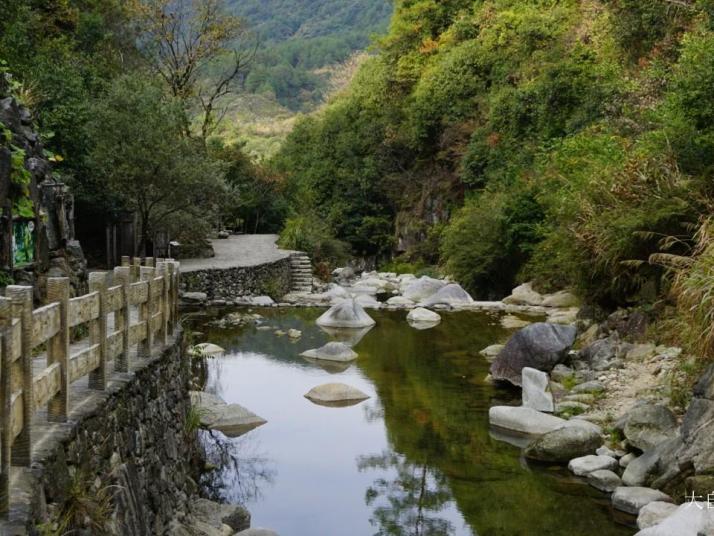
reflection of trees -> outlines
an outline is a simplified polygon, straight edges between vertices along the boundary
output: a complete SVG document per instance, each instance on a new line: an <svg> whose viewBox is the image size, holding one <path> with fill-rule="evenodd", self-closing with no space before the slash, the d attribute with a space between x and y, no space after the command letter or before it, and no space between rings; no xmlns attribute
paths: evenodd
<svg viewBox="0 0 714 536"><path fill-rule="evenodd" d="M377 478L366 491L365 500L368 506L374 506L374 513L370 521L373 526L379 526L379 536L445 536L454 533L453 523L436 515L452 498L446 477L427 463L411 463L406 458L392 451L385 451L379 455L361 456L357 461L359 471L376 470L392 474L392 478ZM384 500L377 502L381 496Z"/></svg>
<svg viewBox="0 0 714 536"><path fill-rule="evenodd" d="M255 444L250 440L250 436L243 436L239 438L228 438L219 432L207 430L200 430L200 441L204 448L207 464L216 468L202 475L201 483L209 498L234 504L238 503L243 504L261 498L261 487L266 484L272 484L276 473L270 461L259 453Z"/></svg>

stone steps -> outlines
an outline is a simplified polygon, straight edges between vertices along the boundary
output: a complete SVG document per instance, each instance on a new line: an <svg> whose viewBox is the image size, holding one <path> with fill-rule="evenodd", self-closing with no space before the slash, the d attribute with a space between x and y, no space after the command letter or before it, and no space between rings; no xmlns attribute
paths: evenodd
<svg viewBox="0 0 714 536"><path fill-rule="evenodd" d="M296 253L290 256L291 278L291 292L310 292L312 289L312 265L309 256L304 253Z"/></svg>

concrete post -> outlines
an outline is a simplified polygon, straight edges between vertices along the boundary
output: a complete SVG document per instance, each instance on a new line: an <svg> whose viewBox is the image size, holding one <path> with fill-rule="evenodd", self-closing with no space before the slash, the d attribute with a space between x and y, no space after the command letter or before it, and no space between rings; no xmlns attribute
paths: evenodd
<svg viewBox="0 0 714 536"><path fill-rule="evenodd" d="M0 370L0 402L2 411L0 418L1 435L0 440L0 517L8 514L10 501L9 492L12 438L11 429L11 393L12 387L11 374L12 338L10 333L12 307L11 300L7 298L0 298L0 326L2 330L0 337L0 351L1 355Z"/></svg>
<svg viewBox="0 0 714 536"><path fill-rule="evenodd" d="M121 285L122 307L115 312L115 324L122 334L122 351L116 359L115 364L115 370L121 372L128 372L130 365L129 361L130 357L129 339L130 319L129 290L129 286L131 275L129 266L123 266L114 268L114 277L115 283Z"/></svg>
<svg viewBox="0 0 714 536"><path fill-rule="evenodd" d="M155 276L155 268L146 266L141 268L141 281L147 281L147 300L140 308L141 321L145 320L147 324L146 337L140 347L140 354L145 358L150 357L153 346L154 338L153 330L151 328L151 319L154 312L154 302L152 297L153 279Z"/></svg>
<svg viewBox="0 0 714 536"><path fill-rule="evenodd" d="M92 389L102 390L106 389L107 377L107 308L106 298L107 280L107 276L106 272L93 272L89 274L89 288L90 292L99 292L99 317L90 323L90 344L94 345L99 344L99 366L89 373L89 388Z"/></svg>

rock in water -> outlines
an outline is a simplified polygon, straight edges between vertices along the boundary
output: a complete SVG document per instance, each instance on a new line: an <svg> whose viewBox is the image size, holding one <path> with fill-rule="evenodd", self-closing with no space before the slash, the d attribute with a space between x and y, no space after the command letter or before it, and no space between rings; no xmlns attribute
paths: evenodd
<svg viewBox="0 0 714 536"><path fill-rule="evenodd" d="M574 343L576 335L576 328L572 326L544 323L535 323L520 330L511 337L490 367L490 373L495 380L506 380L517 386L521 385L523 367L530 367L546 372L550 372L554 366L563 360Z"/></svg>
<svg viewBox="0 0 714 536"><path fill-rule="evenodd" d="M349 362L355 360L359 355L348 346L342 342L329 342L320 348L308 350L300 354L302 356L307 358L341 362Z"/></svg>
<svg viewBox="0 0 714 536"><path fill-rule="evenodd" d="M368 399L368 395L357 389L348 385L340 383L328 383L313 388L304 396L314 403L321 405L339 407L353 405Z"/></svg>
<svg viewBox="0 0 714 536"><path fill-rule="evenodd" d="M681 505L670 515L656 525L640 531L634 536L709 536L714 534L714 509L706 502L699 501L693 503L690 501Z"/></svg>
<svg viewBox="0 0 714 536"><path fill-rule="evenodd" d="M410 325L411 326L417 329L427 329L435 326L439 324L441 320L440 315L425 308L420 307L410 311L407 316L407 320Z"/></svg>
<svg viewBox="0 0 714 536"><path fill-rule="evenodd" d="M473 299L460 285L451 283L445 286L429 297L422 301L420 305L427 306L431 306L439 304L444 304L453 306L473 303Z"/></svg>
<svg viewBox="0 0 714 536"><path fill-rule="evenodd" d="M533 441L525 450L525 457L541 461L566 463L572 459L590 454L602 443L602 438L596 429L577 426L567 426L549 432Z"/></svg>
<svg viewBox="0 0 714 536"><path fill-rule="evenodd" d="M509 431L527 435L541 435L546 433L563 427L567 425L568 421L530 408L510 406L494 406L489 409L489 421L492 426Z"/></svg>
<svg viewBox="0 0 714 536"><path fill-rule="evenodd" d="M266 423L267 421L238 404L227 404L218 397L212 394L198 391L190 391L191 404L199 411L201 425L213 430L217 430L229 437L237 437L244 434L253 429Z"/></svg>
<svg viewBox="0 0 714 536"><path fill-rule="evenodd" d="M587 480L590 485L603 492L610 493L622 485L620 477L617 474L610 470L597 470L587 474Z"/></svg>
<svg viewBox="0 0 714 536"><path fill-rule="evenodd" d="M445 282L426 276L422 276L422 277L409 283L404 290L402 296L414 302L420 302L428 298L434 294L447 284Z"/></svg>
<svg viewBox="0 0 714 536"><path fill-rule="evenodd" d="M488 362L493 362L500 351L504 348L504 344L494 344L485 348L478 353L485 357Z"/></svg>
<svg viewBox="0 0 714 536"><path fill-rule="evenodd" d="M546 373L529 367L522 368L522 405L539 411L550 412L554 411L553 395L547 391L549 384L549 378Z"/></svg>
<svg viewBox="0 0 714 536"><path fill-rule="evenodd" d="M316 323L320 326L339 328L362 328L374 326L375 322L354 299L347 299L333 306L317 319Z"/></svg>
<svg viewBox="0 0 714 536"><path fill-rule="evenodd" d="M414 302L402 296L393 296L387 300L386 304L393 306L398 306L409 307L414 306Z"/></svg>
<svg viewBox="0 0 714 536"><path fill-rule="evenodd" d="M190 348L189 353L195 356L214 356L221 355L225 353L225 349L215 344L211 343L200 343Z"/></svg>

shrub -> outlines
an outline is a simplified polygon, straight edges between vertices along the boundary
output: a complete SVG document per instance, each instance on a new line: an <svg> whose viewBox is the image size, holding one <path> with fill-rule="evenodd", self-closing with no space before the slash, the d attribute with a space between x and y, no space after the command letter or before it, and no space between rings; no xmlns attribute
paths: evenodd
<svg viewBox="0 0 714 536"><path fill-rule="evenodd" d="M314 264L325 263L329 265L337 265L345 263L349 256L349 248L346 244L336 239L325 222L313 214L308 213L287 219L278 242L281 247L288 249L303 251L309 254Z"/></svg>

